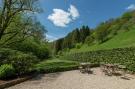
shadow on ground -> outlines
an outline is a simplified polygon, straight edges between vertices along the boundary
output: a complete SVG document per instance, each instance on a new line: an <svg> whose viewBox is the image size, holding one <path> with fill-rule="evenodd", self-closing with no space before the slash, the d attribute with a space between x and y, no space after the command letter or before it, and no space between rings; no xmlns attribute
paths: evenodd
<svg viewBox="0 0 135 89"><path fill-rule="evenodd" d="M49 80L53 80L58 78L61 74L62 73L57 72L59 73L55 73L45 74L40 74L38 75L34 78L29 81L32 81L41 80L43 78L47 78Z"/></svg>

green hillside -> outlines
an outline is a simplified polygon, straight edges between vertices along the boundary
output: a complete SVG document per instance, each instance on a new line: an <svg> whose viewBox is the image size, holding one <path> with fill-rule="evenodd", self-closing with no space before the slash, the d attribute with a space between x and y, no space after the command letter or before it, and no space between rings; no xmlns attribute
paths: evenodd
<svg viewBox="0 0 135 89"><path fill-rule="evenodd" d="M115 48L119 48L128 47L135 46L135 28L132 28L130 31L126 32L122 32L115 36L111 39L101 44L97 44L89 46L87 44L81 45L83 46L79 49L77 49L75 48L70 50L70 53L79 52L90 51L95 50L110 49Z"/></svg>
<svg viewBox="0 0 135 89"><path fill-rule="evenodd" d="M71 53L82 52L88 51L99 50L109 49L118 48L128 47L135 46L135 11L130 11L132 12L127 12L123 14L123 15L119 17L114 19L110 19L106 21L99 24L96 28L92 29L90 27L86 26L82 26L81 28L77 28L71 32L65 37L57 40L53 43L55 43L54 47L56 55L57 54Z"/></svg>

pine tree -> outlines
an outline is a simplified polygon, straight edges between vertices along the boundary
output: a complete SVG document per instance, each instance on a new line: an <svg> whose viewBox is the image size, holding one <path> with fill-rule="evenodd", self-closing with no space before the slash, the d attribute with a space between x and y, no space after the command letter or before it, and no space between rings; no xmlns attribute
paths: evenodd
<svg viewBox="0 0 135 89"><path fill-rule="evenodd" d="M80 33L78 28L76 28L72 33L72 44L75 45L75 44L80 42Z"/></svg>
<svg viewBox="0 0 135 89"><path fill-rule="evenodd" d="M82 43L84 43L84 42L86 38L86 37L90 35L90 30L88 26L82 26L82 28L80 30L80 38Z"/></svg>
<svg viewBox="0 0 135 89"><path fill-rule="evenodd" d="M62 48L63 38L59 39L55 42L55 54L57 54L61 49L62 51Z"/></svg>

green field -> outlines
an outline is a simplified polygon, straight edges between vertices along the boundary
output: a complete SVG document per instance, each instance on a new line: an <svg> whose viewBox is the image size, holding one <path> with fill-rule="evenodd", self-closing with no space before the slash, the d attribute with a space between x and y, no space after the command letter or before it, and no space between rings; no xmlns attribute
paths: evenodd
<svg viewBox="0 0 135 89"><path fill-rule="evenodd" d="M115 36L111 39L101 44L97 44L90 46L89 46L85 44L79 49L75 49L75 48L70 50L70 53L81 52L89 51L98 50L111 49L115 48L119 48L128 47L135 46L135 29L133 29L127 32L125 32L119 33L119 34Z"/></svg>

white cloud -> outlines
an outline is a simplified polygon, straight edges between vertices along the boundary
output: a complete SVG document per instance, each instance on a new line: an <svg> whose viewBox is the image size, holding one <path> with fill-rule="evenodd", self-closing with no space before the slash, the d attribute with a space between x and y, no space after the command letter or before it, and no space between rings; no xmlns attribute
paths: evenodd
<svg viewBox="0 0 135 89"><path fill-rule="evenodd" d="M135 10L135 4L132 4L130 5L125 9L130 10Z"/></svg>
<svg viewBox="0 0 135 89"><path fill-rule="evenodd" d="M70 14L72 17L72 19L77 19L75 18L79 17L79 13L76 7L72 5L70 5L70 8L68 10Z"/></svg>
<svg viewBox="0 0 135 89"><path fill-rule="evenodd" d="M51 42L58 39L57 37L47 34L46 35L46 36L49 41L50 42Z"/></svg>
<svg viewBox="0 0 135 89"><path fill-rule="evenodd" d="M48 16L48 19L53 22L54 25L57 26L61 27L65 27L71 22L74 20L75 20L79 17L79 13L77 9L74 7L76 6L70 5L70 9L69 7L68 11L65 11L61 9L53 9L53 13Z"/></svg>
<svg viewBox="0 0 135 89"><path fill-rule="evenodd" d="M71 19L69 18L70 14L67 12L61 9L53 9L53 14L50 15L49 14L48 19L53 22L56 26L65 27L69 22L70 24Z"/></svg>

